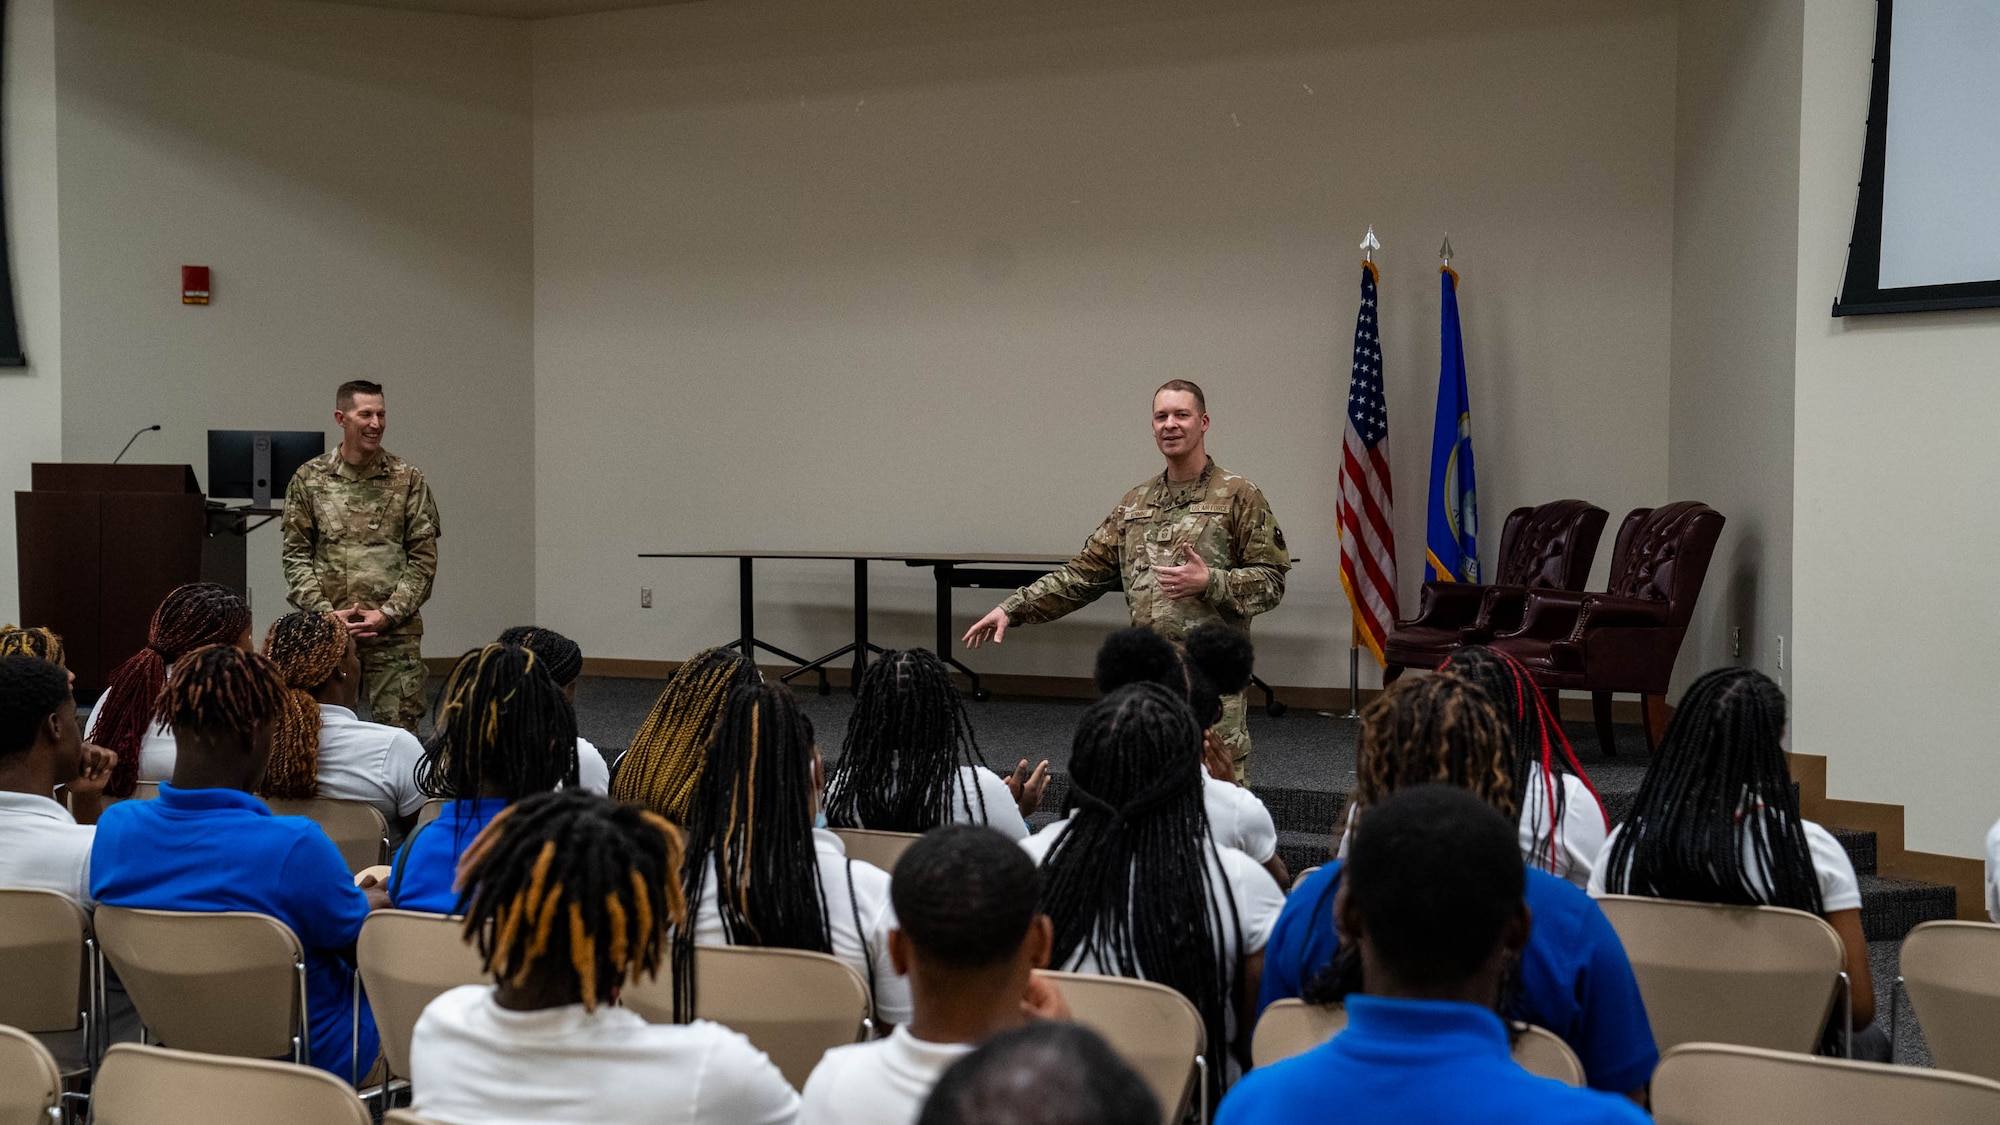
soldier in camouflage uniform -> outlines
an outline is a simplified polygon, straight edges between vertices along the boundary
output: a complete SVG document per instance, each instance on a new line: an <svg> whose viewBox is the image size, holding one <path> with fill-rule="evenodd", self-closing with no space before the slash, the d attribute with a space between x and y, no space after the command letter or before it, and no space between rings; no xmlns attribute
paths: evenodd
<svg viewBox="0 0 2000 1125"><path fill-rule="evenodd" d="M1195 626L1216 620L1247 631L1251 617L1275 607L1283 596L1290 560L1284 537L1264 496L1250 481L1222 470L1205 455L1205 435L1209 422L1199 386L1175 379L1155 393L1153 422L1156 442L1169 463L1165 473L1129 491L1068 564L1019 590L969 630L964 639L968 647L1002 639L1007 627L1055 620L1122 586L1134 625L1149 625L1177 643ZM1228 698L1216 733L1231 753L1239 783L1245 779L1250 748L1244 693Z"/></svg>
<svg viewBox="0 0 2000 1125"><path fill-rule="evenodd" d="M421 605L429 598L435 573L440 527L436 503L420 469L380 448L387 412L379 384L358 381L345 384L338 391L335 419L344 432L340 447L301 466L286 489L281 555L291 603L302 610L337 610L356 641L363 667L361 691L373 721L416 731L423 712L427 671L421 659Z"/></svg>

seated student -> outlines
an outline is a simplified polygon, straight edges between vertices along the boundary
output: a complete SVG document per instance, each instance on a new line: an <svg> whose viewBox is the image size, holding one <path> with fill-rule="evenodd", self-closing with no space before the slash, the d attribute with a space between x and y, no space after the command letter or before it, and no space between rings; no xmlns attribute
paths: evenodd
<svg viewBox="0 0 2000 1125"><path fill-rule="evenodd" d="M272 725L283 705L284 682L268 658L229 645L210 645L177 659L159 709L170 721L178 748L174 773L153 801L123 801L106 810L98 822L91 860L91 893L101 905L177 911L255 911L287 924L305 947L311 1064L350 1081L371 1069L378 1044L372 1013L361 1007L358 1056L354 1044L353 946L370 908L381 899L356 888L342 855L317 824L303 817L275 816L253 793L270 758Z"/></svg>
<svg viewBox="0 0 2000 1125"><path fill-rule="evenodd" d="M707 748L724 702L734 688L761 681L754 663L729 648L713 648L699 652L679 666L669 678L648 715L634 735L613 782L612 795L619 800L643 805L679 824L688 822L693 794L706 761Z"/></svg>
<svg viewBox="0 0 2000 1125"><path fill-rule="evenodd" d="M947 665L927 649L887 652L866 670L848 724L841 758L827 779L826 820L833 826L919 833L949 822L986 824L1017 840L1028 836L1025 818L1038 809L1048 778L1046 759L1030 775L1024 758L1007 779L987 768Z"/></svg>
<svg viewBox="0 0 2000 1125"><path fill-rule="evenodd" d="M60 636L46 627L25 628L12 625L0 626L0 656L32 656L64 668L69 682L73 685L75 673L67 671L64 647Z"/></svg>
<svg viewBox="0 0 2000 1125"><path fill-rule="evenodd" d="M1072 1023L1044 1020L993 1037L943 1071L915 1125L1158 1125L1163 1115L1158 1102L1141 1076L1094 1031Z"/></svg>
<svg viewBox="0 0 2000 1125"><path fill-rule="evenodd" d="M801 1104L800 1125L864 1125L914 1122L941 1073L982 1041L1038 1018L1068 1018L1059 991L1033 973L1048 963L1051 937L1050 919L1038 913L1036 868L1012 841L984 826L951 825L926 833L898 861L892 892L899 922L889 945L896 971L909 977L915 1017L884 1039L830 1049L806 1081Z"/></svg>
<svg viewBox="0 0 2000 1125"><path fill-rule="evenodd" d="M533 626L516 626L503 631L498 643L519 645L536 652L574 710L577 685L583 666L583 656L576 642L558 632ZM608 794L610 776L608 765L601 751L579 733L577 742L580 788L599 795Z"/></svg>
<svg viewBox="0 0 2000 1125"><path fill-rule="evenodd" d="M1635 1094L1648 1083L1659 1056L1630 963L1613 928L1591 897L1566 881L1530 867L1524 892L1535 923L1519 966L1506 1015L1553 1031L1574 1049L1593 1089ZM1511 739L1487 693L1453 676L1398 681L1363 710L1353 808L1359 811L1354 823L1366 824L1371 809L1404 787L1441 780L1462 787L1518 822L1505 760ZM1335 897L1342 883L1343 864L1335 861L1304 877L1288 898L1267 950L1258 1010L1288 996L1324 1003L1350 982L1340 978L1352 965L1336 965Z"/></svg>
<svg viewBox="0 0 2000 1125"><path fill-rule="evenodd" d="M32 655L0 656L0 887L45 889L62 893L87 909L95 906L89 892L89 863L103 786L116 759L106 749L85 744L81 739L69 674L64 667ZM54 798L58 785L67 788L82 822Z"/></svg>
<svg viewBox="0 0 2000 1125"><path fill-rule="evenodd" d="M798 1097L774 1064L742 1035L709 1021L651 1025L617 1002L626 982L660 972L665 931L685 921L679 833L659 815L574 788L528 796L499 813L464 857L465 939L476 946L493 984L464 985L442 993L423 1010L411 1039L412 1109L429 1120L465 1125L585 1122L625 1125L712 1122L789 1125L797 1115Z"/></svg>
<svg viewBox="0 0 2000 1125"><path fill-rule="evenodd" d="M1335 1121L1348 1125L1426 1125L1475 1121L1505 1125L1647 1122L1647 1114L1623 1098L1531 1075L1512 1060L1507 1026L1496 1012L1509 964L1522 955L1539 916L1524 899L1525 872L1513 820L1456 786L1422 784L1400 790L1368 806L1358 823L1343 885L1332 907L1356 954L1365 988L1344 996L1349 1023L1335 1038L1303 1054L1250 1072L1223 1099L1216 1125Z"/></svg>
<svg viewBox="0 0 2000 1125"><path fill-rule="evenodd" d="M901 1024L911 1018L909 984L890 963L889 935L897 920L891 906L889 874L867 863L848 859L840 837L814 825L820 811L822 765L809 719L799 710L788 686L759 684L736 687L725 706L688 821L683 883L692 921L674 931L673 946L676 1015L695 1011L695 944L762 946L828 953L848 963L869 983L876 1023Z"/></svg>
<svg viewBox="0 0 2000 1125"><path fill-rule="evenodd" d="M1184 694L1203 727L1203 801L1214 842L1243 852L1263 866L1282 889L1289 886L1291 877L1277 851L1278 838L1273 818L1260 798L1246 786L1237 784L1231 755L1215 736L1214 727L1220 722L1224 696L1240 692L1248 683L1253 652L1247 635L1219 624L1199 626L1188 634L1186 657L1151 627L1137 626L1115 631L1105 640L1096 657L1095 680L1100 692L1106 694L1128 683L1154 682ZM1224 682L1236 684L1229 691Z"/></svg>
<svg viewBox="0 0 2000 1125"><path fill-rule="evenodd" d="M245 652L253 650L251 607L240 595L221 585L203 582L180 586L167 595L152 617L146 646L128 659L112 674L104 692L90 714L83 738L112 750L119 760L105 791L112 798L130 797L138 781L161 782L173 774L177 741L164 720L155 716L155 704L166 685L169 667L185 653L210 644L232 644Z"/></svg>
<svg viewBox="0 0 2000 1125"><path fill-rule="evenodd" d="M1589 892L1639 895L1702 902L1785 906L1822 915L1841 937L1853 999L1855 1057L1887 1061L1891 1049L1886 1033L1873 1025L1875 998L1857 878L1850 859L1835 838L1818 824L1801 819L1783 747L1787 701L1772 679L1751 668L1732 667L1713 670L1691 684L1673 715L1627 819L1612 832L1591 880ZM1829 1043L1838 1043L1838 1026L1828 1028Z"/></svg>
<svg viewBox="0 0 2000 1125"><path fill-rule="evenodd" d="M1202 731L1182 695L1155 683L1137 683L1118 688L1083 712L1072 747L1066 817L1030 837L1022 845L1041 866L1043 908L1054 922L1053 965L1060 969L1140 978L1173 987L1193 1003L1206 1024L1210 1071L1220 1085L1240 1054L1247 1055L1249 1021L1239 1019L1255 996L1266 943L1285 894L1249 855L1214 842L1207 827L1200 769Z"/></svg>
<svg viewBox="0 0 2000 1125"><path fill-rule="evenodd" d="M397 908L455 914L461 901L455 882L460 858L482 829L512 801L579 782L574 715L566 698L533 652L520 646L491 644L462 656L442 687L431 740L417 769L417 787L427 795L450 798L437 818L413 831L395 857L385 890Z"/></svg>
<svg viewBox="0 0 2000 1125"><path fill-rule="evenodd" d="M361 665L356 644L336 613L302 610L276 619L267 633L264 651L283 675L288 690L274 730L271 760L259 795L279 799L329 798L362 801L381 811L390 828L392 844L399 842L411 827L426 798L416 785L415 772L423 756L423 745L405 729L360 720L355 710L360 698Z"/></svg>

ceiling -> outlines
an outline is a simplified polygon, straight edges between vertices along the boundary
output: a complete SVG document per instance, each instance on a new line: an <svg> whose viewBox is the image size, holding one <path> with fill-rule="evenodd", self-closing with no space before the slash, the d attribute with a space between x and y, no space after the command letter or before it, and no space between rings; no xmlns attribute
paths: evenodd
<svg viewBox="0 0 2000 1125"><path fill-rule="evenodd" d="M457 13L507 18L530 19L565 16L693 2L698 0L337 0L346 3L385 8Z"/></svg>

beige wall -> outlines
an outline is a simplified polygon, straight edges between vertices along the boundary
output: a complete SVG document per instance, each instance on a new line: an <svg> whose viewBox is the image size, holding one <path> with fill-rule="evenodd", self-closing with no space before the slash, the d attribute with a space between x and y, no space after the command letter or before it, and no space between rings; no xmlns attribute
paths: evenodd
<svg viewBox="0 0 2000 1125"><path fill-rule="evenodd" d="M165 431L142 438L131 459L192 462L205 478L207 428L331 429L332 388L349 377L377 378L390 389L390 448L423 466L439 494L445 530L437 595L425 612L433 655L485 640L533 612L534 470L531 403L530 38L522 23L270 0L63 0L57 20L62 242L63 453L73 460L109 459L135 428L159 421ZM260 624L284 609L275 525L251 540L251 581ZM179 265L212 266L216 301L206 309L179 304Z"/></svg>
<svg viewBox="0 0 2000 1125"><path fill-rule="evenodd" d="M1344 685L1349 614L1338 585L1332 502L1358 284L1358 236L1372 222L1383 242L1383 308L1404 596L1415 599L1437 359L1437 245L1448 228L1458 253L1489 564L1509 507L1580 494L1615 512L1665 499L1674 154L1674 6L1669 3L1199 3L829 4L745 0L543 22L535 27L537 611L599 656L675 658L735 634L734 568L726 562L638 562L641 550L761 547L1072 551L1126 488L1159 469L1144 419L1150 390L1168 377L1196 378L1209 389L1215 458L1264 487L1300 557L1285 604L1257 624L1264 674L1282 684ZM847 636L850 573L839 563L766 564L759 632L801 652L833 647ZM976 662L991 670L1079 676L1122 607L1109 600L1065 622L1022 632ZM929 644L930 593L925 577L877 567L877 640ZM961 592L959 629L993 597ZM657 587L659 609L638 610L639 586Z"/></svg>
<svg viewBox="0 0 2000 1125"><path fill-rule="evenodd" d="M1676 690L1703 671L1729 663L1751 664L1783 680L1777 654L1779 639L1790 634L1792 591L1792 447L1798 232L1800 75L1804 0L1684 0L1678 28L1669 482L1672 498L1703 499L1728 519L1678 664ZM1741 628L1741 651L1732 646L1732 630Z"/></svg>
<svg viewBox="0 0 2000 1125"><path fill-rule="evenodd" d="M1978 856L1984 831L2000 813L2000 756L1993 752L1994 731L2000 728L2000 649L1991 641L2000 622L1990 578L1995 539L1987 506L2000 487L2000 448L1993 439L1993 419L2000 414L2000 310L1834 319L1828 313L1841 280L1861 160L1876 6L1866 0L1815 0L1806 9L1800 160L1794 602L1793 748L1828 756L1830 796L1905 804L1910 848Z"/></svg>

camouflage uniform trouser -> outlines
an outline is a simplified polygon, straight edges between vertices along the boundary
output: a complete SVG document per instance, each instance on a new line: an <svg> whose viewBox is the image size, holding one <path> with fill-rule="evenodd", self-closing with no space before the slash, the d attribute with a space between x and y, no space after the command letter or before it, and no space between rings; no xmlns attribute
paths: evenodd
<svg viewBox="0 0 2000 1125"><path fill-rule="evenodd" d="M1236 782L1240 785L1247 784L1247 766L1252 747L1246 719L1247 707L1247 691L1223 699L1223 714L1214 729L1219 739L1228 749L1234 764Z"/></svg>
<svg viewBox="0 0 2000 1125"><path fill-rule="evenodd" d="M415 734L425 709L425 692L428 675L421 657L421 636L389 636L358 640L357 645L362 665L361 699L367 704L370 721L406 729Z"/></svg>

